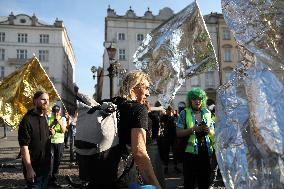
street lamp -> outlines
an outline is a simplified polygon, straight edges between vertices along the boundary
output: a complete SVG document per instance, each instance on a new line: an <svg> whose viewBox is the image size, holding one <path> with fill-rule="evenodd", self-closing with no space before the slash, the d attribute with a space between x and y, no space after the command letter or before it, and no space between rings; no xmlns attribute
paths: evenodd
<svg viewBox="0 0 284 189"><path fill-rule="evenodd" d="M97 78L96 74L98 70L99 69L95 66L93 66L91 67L91 71L93 74L93 78L95 81L96 76Z"/></svg>
<svg viewBox="0 0 284 189"><path fill-rule="evenodd" d="M115 55L117 50L114 46L112 42L109 47L106 48L108 55L109 59L109 63L110 65L107 70L108 70L109 74L108 74L110 81L110 98L113 98L113 92L114 94L113 90L114 90L113 86L114 76L117 75L117 72L120 65L115 61Z"/></svg>
<svg viewBox="0 0 284 189"><path fill-rule="evenodd" d="M113 98L114 96L114 77L118 75L119 73L120 78L122 78L126 75L127 71L127 69L121 69L121 65L115 60L116 49L112 43L106 49L109 59L109 66L107 69L108 73L109 74L105 75L98 70L101 69L94 66L91 67L91 71L93 74L93 79L97 78L96 77L100 78L101 77L108 76L110 80L110 89L109 87L110 93L110 98ZM102 86L97 86L97 92L100 91ZM100 80L102 79L97 79ZM98 73L99 72L101 73Z"/></svg>

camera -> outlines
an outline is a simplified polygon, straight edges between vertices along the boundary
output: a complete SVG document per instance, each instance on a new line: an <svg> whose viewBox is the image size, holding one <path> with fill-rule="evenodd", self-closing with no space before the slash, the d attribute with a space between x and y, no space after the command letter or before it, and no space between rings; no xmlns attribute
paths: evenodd
<svg viewBox="0 0 284 189"><path fill-rule="evenodd" d="M57 125L58 121L55 117L54 122L55 125L56 123Z"/></svg>
<svg viewBox="0 0 284 189"><path fill-rule="evenodd" d="M196 137L198 141L204 138L208 133L204 131L200 131L202 132L197 132L196 135ZM199 122L201 123L195 123L199 126L202 126L207 124L203 121Z"/></svg>
<svg viewBox="0 0 284 189"><path fill-rule="evenodd" d="M198 122L198 126L206 125L206 123L202 120L199 124Z"/></svg>

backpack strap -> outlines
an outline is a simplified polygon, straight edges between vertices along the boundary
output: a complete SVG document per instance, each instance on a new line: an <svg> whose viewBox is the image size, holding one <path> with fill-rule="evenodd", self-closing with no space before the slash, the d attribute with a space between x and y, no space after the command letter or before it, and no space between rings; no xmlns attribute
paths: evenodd
<svg viewBox="0 0 284 189"><path fill-rule="evenodd" d="M134 159L132 156L131 159L132 157L131 162L128 167L127 165L123 172L119 177L118 179L117 177L116 183L119 183L124 176L129 173L132 168L134 164Z"/></svg>

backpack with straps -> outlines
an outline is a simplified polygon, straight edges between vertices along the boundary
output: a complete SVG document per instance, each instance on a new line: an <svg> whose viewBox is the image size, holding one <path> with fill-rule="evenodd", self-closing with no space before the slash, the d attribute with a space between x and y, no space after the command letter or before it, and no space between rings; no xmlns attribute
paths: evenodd
<svg viewBox="0 0 284 189"><path fill-rule="evenodd" d="M119 143L117 123L116 109L116 105L111 102L105 102L101 105L98 105L93 107L89 107L85 105L80 105L78 111L79 112L77 121L77 125L78 125L76 134L75 139L76 152L82 155L91 155L100 153L108 150L113 147L117 146Z"/></svg>
<svg viewBox="0 0 284 189"><path fill-rule="evenodd" d="M120 182L120 181L127 173L133 165L133 158L129 154L125 154L123 148L119 143L118 130L119 113L117 109L117 105L111 100L106 100L100 104L96 102L94 107L94 103L86 102L85 98L77 98L79 101L78 109L77 130L75 137L75 142L76 152L80 157L84 157L83 160L84 162L79 163L79 176L86 180L91 180L96 173L93 172L98 171L98 178L102 177L102 171L107 172L108 170L98 170L98 168L94 170L89 170L95 162L97 164L93 166L102 165L106 165L105 169L109 167L114 167L110 171L114 172L118 167L118 172L113 173L116 177L116 182Z"/></svg>

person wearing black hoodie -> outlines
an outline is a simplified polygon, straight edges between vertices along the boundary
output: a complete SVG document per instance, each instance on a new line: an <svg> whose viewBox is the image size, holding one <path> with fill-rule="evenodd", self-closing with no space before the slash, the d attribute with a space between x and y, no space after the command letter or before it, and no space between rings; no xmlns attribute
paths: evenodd
<svg viewBox="0 0 284 189"><path fill-rule="evenodd" d="M46 189L48 181L48 176L50 169L50 160L51 156L50 141L50 131L48 126L47 117L47 112L49 105L49 96L47 92L42 91L38 91L34 94L33 101L35 108L27 112L20 123L18 133L18 141L20 146L23 166L23 173L27 184L27 188L35 188Z"/></svg>

